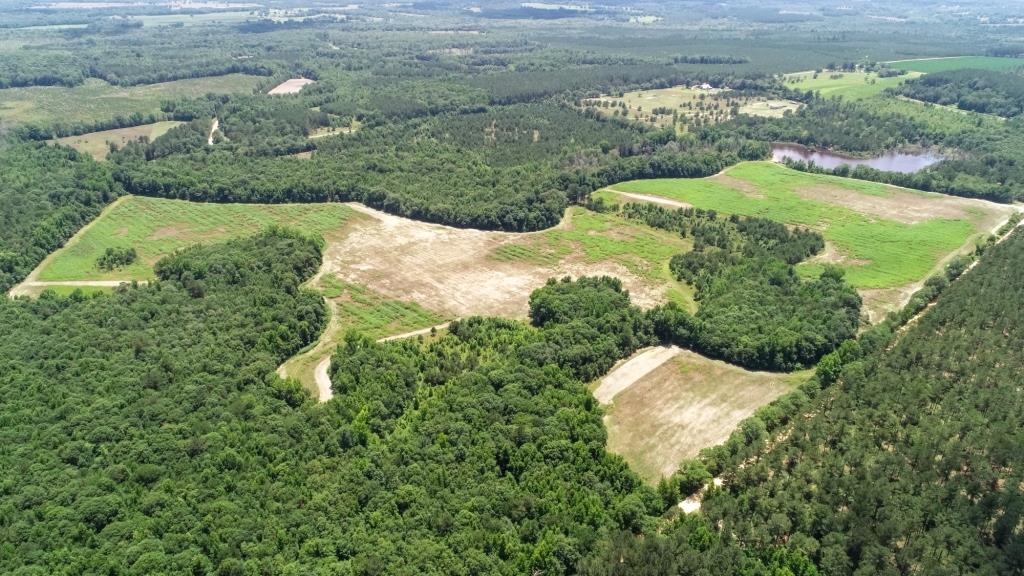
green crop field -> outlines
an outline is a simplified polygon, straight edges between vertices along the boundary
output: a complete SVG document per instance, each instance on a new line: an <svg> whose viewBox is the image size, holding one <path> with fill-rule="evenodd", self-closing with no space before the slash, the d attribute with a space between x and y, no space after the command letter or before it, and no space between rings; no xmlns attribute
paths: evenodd
<svg viewBox="0 0 1024 576"><path fill-rule="evenodd" d="M851 100L860 100L872 97L890 87L894 87L906 80L919 77L920 73L914 71L899 77L881 78L875 73L855 72L834 72L824 71L817 74L815 79L815 72L804 72L784 75L784 81L788 87L805 91L809 90L819 92L824 97L838 96Z"/></svg>
<svg viewBox="0 0 1024 576"><path fill-rule="evenodd" d="M126 143L145 137L151 141L166 133L170 129L183 123L176 121L164 121L156 123L89 133L80 135L61 138L55 141L62 144L70 146L81 152L87 153L99 160L105 159L109 151L109 144L113 143L122 148Z"/></svg>
<svg viewBox="0 0 1024 576"><path fill-rule="evenodd" d="M88 123L107 120L119 116L128 116L134 113L144 114L159 113L161 100L199 97L209 93L250 93L262 77L238 74L182 80L155 84L126 87L114 86L98 79L88 79L82 85L70 88L59 86L37 86L33 87L0 89L0 121L15 123L32 123L47 125L54 123L71 124L79 122Z"/></svg>
<svg viewBox="0 0 1024 576"><path fill-rule="evenodd" d="M400 334L443 323L445 318L434 312L426 309L414 302L391 300L365 286L346 282L334 276L324 276L320 282L321 291L325 297L334 301L335 320L341 330L357 330L374 339Z"/></svg>
<svg viewBox="0 0 1024 576"><path fill-rule="evenodd" d="M572 254L580 255L588 263L613 262L621 265L641 278L670 285L667 296L674 301L692 308L692 290L672 277L668 265L672 256L692 249L692 241L667 232L635 223L612 214L597 213L575 206L569 210L562 226L534 234L526 235L516 243L501 246L492 253L491 257L501 261L519 261L546 266L553 266Z"/></svg>
<svg viewBox="0 0 1024 576"><path fill-rule="evenodd" d="M887 64L892 68L907 70L922 73L932 73L962 69L981 69L997 71L1003 71L1024 68L1024 59L983 56L964 56L959 57L932 59L904 60L891 62Z"/></svg>
<svg viewBox="0 0 1024 576"><path fill-rule="evenodd" d="M291 204L269 205L239 204L211 204L141 197L127 197L110 207L90 226L70 240L67 245L45 261L38 277L42 281L75 280L144 280L153 278L152 266L160 258L178 249L202 242L214 242L251 234L271 225L291 226L313 235L324 235L340 229L350 219L357 217L350 208L341 204ZM97 258L109 247L131 247L138 252L138 260L129 266L107 272L96 267Z"/></svg>
<svg viewBox="0 0 1024 576"><path fill-rule="evenodd" d="M611 200L621 199L615 191L655 195L726 213L764 217L787 223L818 229L838 253L832 261L846 270L848 280L857 288L887 288L905 285L923 279L948 255L959 250L985 234L1010 214L1011 208L831 176L801 173L770 162L751 162L738 165L726 171L724 176L700 179L666 179L626 182L600 192L596 196ZM799 265L800 272L809 276L819 273L824 263L815 261ZM921 220L912 223L905 221L905 210L912 210Z"/></svg>

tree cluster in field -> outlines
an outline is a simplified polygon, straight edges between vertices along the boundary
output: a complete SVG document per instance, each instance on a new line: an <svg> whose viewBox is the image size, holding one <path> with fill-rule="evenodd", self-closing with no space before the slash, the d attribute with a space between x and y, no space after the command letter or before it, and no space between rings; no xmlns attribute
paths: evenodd
<svg viewBox="0 0 1024 576"><path fill-rule="evenodd" d="M105 271L112 271L130 265L136 261L138 256L136 250L130 247L108 247L97 259L96 263L98 268Z"/></svg>
<svg viewBox="0 0 1024 576"><path fill-rule="evenodd" d="M932 73L911 81L906 82L889 90L895 94L941 105L955 106L963 110L991 114L1004 117L1019 116L1024 110L1024 78L1019 74L986 70L964 69ZM1021 65L1024 69L1024 60Z"/></svg>
<svg viewBox="0 0 1024 576"><path fill-rule="evenodd" d="M733 216L720 218L715 212L691 208L672 210L645 204L627 204L623 209L623 216L694 238L694 250L673 257L670 267L676 278L693 286L699 307L695 316L673 305L657 308L651 313L658 338L752 369L787 370L814 365L820 357L834 350L841 342L854 336L858 328L861 299L854 289L844 282L840 269L828 268L814 281L800 280L793 266L824 249L824 242L819 233L802 229L789 230L782 224L762 218Z"/></svg>
<svg viewBox="0 0 1024 576"><path fill-rule="evenodd" d="M88 156L65 147L55 147L40 143L0 143L0 224L0 293L4 293L24 278L45 256L58 248L80 228L98 215L103 207L121 193L121 187L113 179L108 169Z"/></svg>

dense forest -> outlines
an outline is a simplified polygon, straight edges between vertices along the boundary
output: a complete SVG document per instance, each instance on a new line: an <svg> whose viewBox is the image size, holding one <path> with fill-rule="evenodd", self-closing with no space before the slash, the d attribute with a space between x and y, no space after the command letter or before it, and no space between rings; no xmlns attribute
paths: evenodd
<svg viewBox="0 0 1024 576"><path fill-rule="evenodd" d="M557 224L569 202L583 202L591 191L615 182L639 178L707 176L739 161L764 158L768 145L733 137L725 130L708 129L697 135L679 135L584 113L559 104L526 104L493 108L466 114L446 114L363 127L353 133L323 140L310 160L276 155L307 150L313 145L303 132L329 120L287 102L245 106L233 99L223 108L222 128L227 141L204 147L197 128L179 128L147 145L131 145L113 155L117 180L132 194L220 202L312 202L354 200L398 215L458 226L519 231L543 229ZM276 111L280 129L268 130L263 111ZM166 150L183 151L158 160Z"/></svg>
<svg viewBox="0 0 1024 576"><path fill-rule="evenodd" d="M964 69L930 74L918 79L903 84L892 91L896 94L941 105L952 105L964 110L989 114L1005 117L1017 116L1024 112L1024 75L985 70Z"/></svg>
<svg viewBox="0 0 1024 576"><path fill-rule="evenodd" d="M23 279L45 256L59 247L81 227L99 214L102 208L121 193L120 185L114 181L109 170L89 157L70 148L49 146L42 143L0 143L0 227L0 291L4 292Z"/></svg>
<svg viewBox="0 0 1024 576"><path fill-rule="evenodd" d="M723 218L713 212L690 208L671 210L649 204L628 204L622 209L625 216L693 238L694 250L673 257L669 267L677 278L693 286L700 310L694 315L672 305L654 310L651 315L655 332L660 338L751 369L787 370L814 365L819 359L856 334L859 323L861 300L857 292L843 281L841 270L829 267L813 282L800 280L793 266L824 249L824 241L818 232L802 229L789 230L783 225L768 219L732 216Z"/></svg>

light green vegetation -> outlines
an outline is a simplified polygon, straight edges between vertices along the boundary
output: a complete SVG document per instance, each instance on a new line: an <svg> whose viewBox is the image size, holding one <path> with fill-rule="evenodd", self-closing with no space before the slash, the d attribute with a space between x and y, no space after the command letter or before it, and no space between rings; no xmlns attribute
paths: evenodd
<svg viewBox="0 0 1024 576"><path fill-rule="evenodd" d="M738 96L733 91L718 88L704 89L680 86L669 88L644 90L625 93L620 97L607 96L583 101L583 105L596 110L607 116L613 116L617 111L630 119L661 127L672 126L674 121L673 112L676 112L681 124L691 124L699 121L704 123L725 121L732 117L732 110L734 106L744 107L765 99ZM654 114L656 109L664 113ZM621 107L623 102L627 108Z"/></svg>
<svg viewBox="0 0 1024 576"><path fill-rule="evenodd" d="M134 113L146 115L160 112L160 100L199 97L209 93L250 93L262 78L257 76L238 74L190 79L155 84L125 87L114 86L98 79L88 79L81 85L71 88L60 86L43 86L0 89L0 120L11 122L37 123L45 125L57 122L64 124L99 122L120 116L126 117Z"/></svg>
<svg viewBox="0 0 1024 576"><path fill-rule="evenodd" d="M983 56L963 56L949 58L906 60L891 62L887 64L892 68L907 70L920 73L932 73L962 69L980 69L998 71L1003 71L1024 68L1024 59Z"/></svg>
<svg viewBox="0 0 1024 576"><path fill-rule="evenodd" d="M872 97L891 87L895 87L906 80L919 77L921 73L913 72L897 77L881 78L875 73L857 72L841 72L823 71L819 73L811 71L784 75L784 81L787 87L804 91L812 91L819 92L824 98L837 96L852 100L860 100Z"/></svg>
<svg viewBox="0 0 1024 576"><path fill-rule="evenodd" d="M779 118L783 116L786 111L795 111L800 108L801 104L793 101L780 99L763 99L757 98L740 107L740 113L755 116L773 118Z"/></svg>
<svg viewBox="0 0 1024 576"><path fill-rule="evenodd" d="M177 24L191 25L206 24L227 24L259 19L252 11L227 11L221 12L186 14L140 15L131 17L130 20L142 21L144 27L165 26Z"/></svg>
<svg viewBox="0 0 1024 576"><path fill-rule="evenodd" d="M110 149L108 144L113 143L122 148L126 143L145 137L151 141L166 133L170 129L183 123L176 121L163 121L155 123L126 128L108 130L61 138L55 141L62 144L70 146L99 160L105 159Z"/></svg>
<svg viewBox="0 0 1024 576"><path fill-rule="evenodd" d="M678 355L646 374L615 397L611 406L606 409L605 423L608 429L608 449L620 455L648 482L654 484L673 473L684 459L696 457L700 450L724 442L742 420L754 414L756 410L795 388L810 377L811 370L784 374L750 371L685 350Z"/></svg>
<svg viewBox="0 0 1024 576"><path fill-rule="evenodd" d="M440 324L445 321L444 317L419 305L415 302L391 300L365 286L346 282L335 276L326 276L320 279L321 293L334 302L334 320L342 331L356 330L376 339L403 333Z"/></svg>
<svg viewBox="0 0 1024 576"><path fill-rule="evenodd" d="M38 277L41 281L62 280L144 280L153 278L152 266L160 258L178 249L202 242L207 243L250 235L268 226L277 225L293 227L311 235L326 236L341 229L345 223L356 216L350 208L341 204L291 204L269 205L241 204L211 204L141 197L128 197L108 209L93 224L70 240L67 245L45 261ZM96 267L97 258L109 247L130 247L137 251L138 259L134 264L108 272Z"/></svg>
<svg viewBox="0 0 1024 576"><path fill-rule="evenodd" d="M59 285L57 286L49 286L32 291L32 296L37 296L43 292L51 292L56 295L62 297L68 297L77 291L86 296L90 296L96 294L104 294L112 292L114 288L103 286L67 286Z"/></svg>
<svg viewBox="0 0 1024 576"><path fill-rule="evenodd" d="M790 224L807 226L821 231L827 242L834 246L836 253L826 256L829 262L843 267L851 284L859 288L889 288L922 280L946 257L984 234L1008 215L1009 208L856 180L798 172L770 162L749 162L732 167L723 176L700 179L667 179L627 182L600 192L596 196L611 200L621 199L613 190L659 196L726 213L763 217ZM800 265L798 269L807 276L818 275L825 263L821 258Z"/></svg>
<svg viewBox="0 0 1024 576"><path fill-rule="evenodd" d="M570 256L576 256L588 263L612 262L619 264L638 276L654 283L668 285L667 298L693 309L693 294L691 288L673 278L668 266L672 256L692 249L692 242L677 235L633 222L612 214L602 214L574 206L568 210L562 226L538 233L526 235L519 241L498 247L491 255L496 260L513 262L520 261L549 267L553 267Z"/></svg>

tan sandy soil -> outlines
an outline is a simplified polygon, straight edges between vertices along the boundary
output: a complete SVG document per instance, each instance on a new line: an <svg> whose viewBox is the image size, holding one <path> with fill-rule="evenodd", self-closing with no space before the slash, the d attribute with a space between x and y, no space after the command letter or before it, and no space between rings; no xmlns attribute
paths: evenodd
<svg viewBox="0 0 1024 576"><path fill-rule="evenodd" d="M298 93L307 85L315 82L316 81L304 78L293 78L283 82L269 91L267 95L281 95Z"/></svg>
<svg viewBox="0 0 1024 576"><path fill-rule="evenodd" d="M355 223L349 233L339 240L327 244L321 274L334 274L345 281L368 286L388 298L414 302L449 317L484 315L526 318L529 294L552 277L595 275L610 275L620 278L636 304L649 307L662 302L666 287L650 284L616 263L587 263L581 257L572 255L555 265L500 261L490 256L500 246L528 241L531 234L495 232L456 228L419 222L391 215L356 204L349 204L355 209L372 217Z"/></svg>
<svg viewBox="0 0 1024 576"><path fill-rule="evenodd" d="M682 460L696 456L700 450L723 442L742 420L753 414L755 410L789 391L810 374L800 373L790 375L748 371L724 362L709 359L684 349L673 358L645 374L617 395L605 418L609 436L608 447L610 451L620 454L647 480L652 483L674 472Z"/></svg>
<svg viewBox="0 0 1024 576"><path fill-rule="evenodd" d="M626 361L622 362L605 376L593 393L596 399L603 404L611 404L615 396L627 389L636 382L680 353L681 349L675 346L667 347L653 347L639 351Z"/></svg>
<svg viewBox="0 0 1024 576"><path fill-rule="evenodd" d="M214 134L219 128L219 118L213 118L210 130L208 136L208 145L214 145Z"/></svg>
<svg viewBox="0 0 1024 576"><path fill-rule="evenodd" d="M826 241L824 250L820 253L808 259L806 262L818 264L831 264L852 266L859 265L865 265L869 263L867 260L852 258L840 251L833 243Z"/></svg>
<svg viewBox="0 0 1024 576"><path fill-rule="evenodd" d="M330 400L333 396L329 371L331 361L331 357L327 356L318 363L315 369L315 379L319 394L318 401L322 403Z"/></svg>
<svg viewBox="0 0 1024 576"><path fill-rule="evenodd" d="M760 191L756 185L748 181L725 174L725 170L709 178L709 180L714 181L722 185L739 190L751 198L763 199L764 195Z"/></svg>
<svg viewBox="0 0 1024 576"><path fill-rule="evenodd" d="M973 220L970 209L979 209L987 213L995 211L995 217L1005 219L1006 215L1012 212L1012 208L986 201L935 194L916 193L894 187L889 187L890 195L880 196L857 193L843 187L824 185L817 186L799 188L793 191L804 199L826 202L846 207L860 213L905 223L912 224L936 218Z"/></svg>
<svg viewBox="0 0 1024 576"><path fill-rule="evenodd" d="M673 208L690 208L693 206L687 203L652 195L623 192L609 187L608 190L617 194L622 197L639 201L653 203Z"/></svg>

